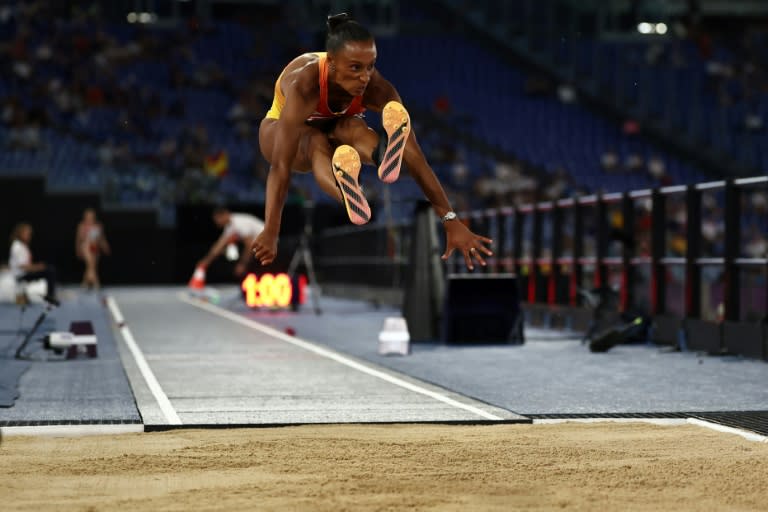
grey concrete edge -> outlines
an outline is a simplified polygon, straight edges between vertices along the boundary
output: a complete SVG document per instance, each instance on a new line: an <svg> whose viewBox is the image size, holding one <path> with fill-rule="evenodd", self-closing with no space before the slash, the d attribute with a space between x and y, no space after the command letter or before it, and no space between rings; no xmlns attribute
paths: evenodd
<svg viewBox="0 0 768 512"><path fill-rule="evenodd" d="M167 423L165 416L149 388L146 381L139 368L124 339L120 327L116 324L112 313L108 311L108 315L110 322L110 327L115 338L121 362L129 382L137 409L141 418L143 425L152 424L163 424ZM126 319L126 324L130 329L130 325L127 322L130 319Z"/></svg>

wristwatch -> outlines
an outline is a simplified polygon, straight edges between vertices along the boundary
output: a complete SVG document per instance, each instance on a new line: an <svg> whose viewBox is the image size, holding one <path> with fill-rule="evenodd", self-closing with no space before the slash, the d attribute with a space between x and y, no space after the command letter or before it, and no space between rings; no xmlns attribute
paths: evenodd
<svg viewBox="0 0 768 512"><path fill-rule="evenodd" d="M445 222L457 219L457 214L453 211L448 211L442 218L442 222Z"/></svg>

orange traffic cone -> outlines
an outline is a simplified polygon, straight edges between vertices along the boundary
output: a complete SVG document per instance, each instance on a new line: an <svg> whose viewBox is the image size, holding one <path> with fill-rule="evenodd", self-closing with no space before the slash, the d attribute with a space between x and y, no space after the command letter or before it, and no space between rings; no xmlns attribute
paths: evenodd
<svg viewBox="0 0 768 512"><path fill-rule="evenodd" d="M189 282L188 287L194 289L203 289L205 286L205 268L201 266L197 266L195 270L192 277Z"/></svg>

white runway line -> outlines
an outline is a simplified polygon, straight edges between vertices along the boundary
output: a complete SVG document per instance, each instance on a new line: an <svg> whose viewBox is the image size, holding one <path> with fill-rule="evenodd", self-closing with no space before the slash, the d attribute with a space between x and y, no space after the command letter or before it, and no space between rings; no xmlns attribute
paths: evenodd
<svg viewBox="0 0 768 512"><path fill-rule="evenodd" d="M116 302L113 297L109 296L106 300L111 313L120 330L121 334L150 390L158 404L168 424L181 426L182 422L156 378L134 338L129 328L125 323L124 318Z"/></svg>
<svg viewBox="0 0 768 512"><path fill-rule="evenodd" d="M724 433L736 434L750 441L763 442L768 442L768 437L752 432L736 428L726 426L715 423L702 420L695 418L688 418L687 423L718 431Z"/></svg>
<svg viewBox="0 0 768 512"><path fill-rule="evenodd" d="M593 418L568 418L534 419L532 424L545 424L580 423L601 423L605 422L626 423L646 423L663 426L677 426L687 424L686 418L621 418L599 417Z"/></svg>
<svg viewBox="0 0 768 512"><path fill-rule="evenodd" d="M191 299L182 292L178 294L179 300L268 335L275 338L332 360L351 368L411 391L427 396L451 406L467 411L489 420L502 421L503 418L495 415L473 406L459 402L441 394L416 385L386 373L353 360L330 350L294 336L290 336L280 331L211 304Z"/></svg>
<svg viewBox="0 0 768 512"><path fill-rule="evenodd" d="M736 434L750 441L763 442L768 442L768 437L756 433L741 429L726 426L694 418L608 418L596 417L594 418L567 418L545 419L534 419L533 424L558 424L575 422L578 423L601 423L605 422L632 423L640 422L666 426L675 426L691 424L710 429L723 433Z"/></svg>

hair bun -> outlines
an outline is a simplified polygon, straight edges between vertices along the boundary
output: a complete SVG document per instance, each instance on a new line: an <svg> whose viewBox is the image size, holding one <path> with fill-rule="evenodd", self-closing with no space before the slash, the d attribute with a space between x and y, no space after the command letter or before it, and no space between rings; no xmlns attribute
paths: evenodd
<svg viewBox="0 0 768 512"><path fill-rule="evenodd" d="M327 17L327 27L329 32L332 32L341 25L350 21L353 21L352 17L347 13L340 13L335 15L331 15Z"/></svg>

